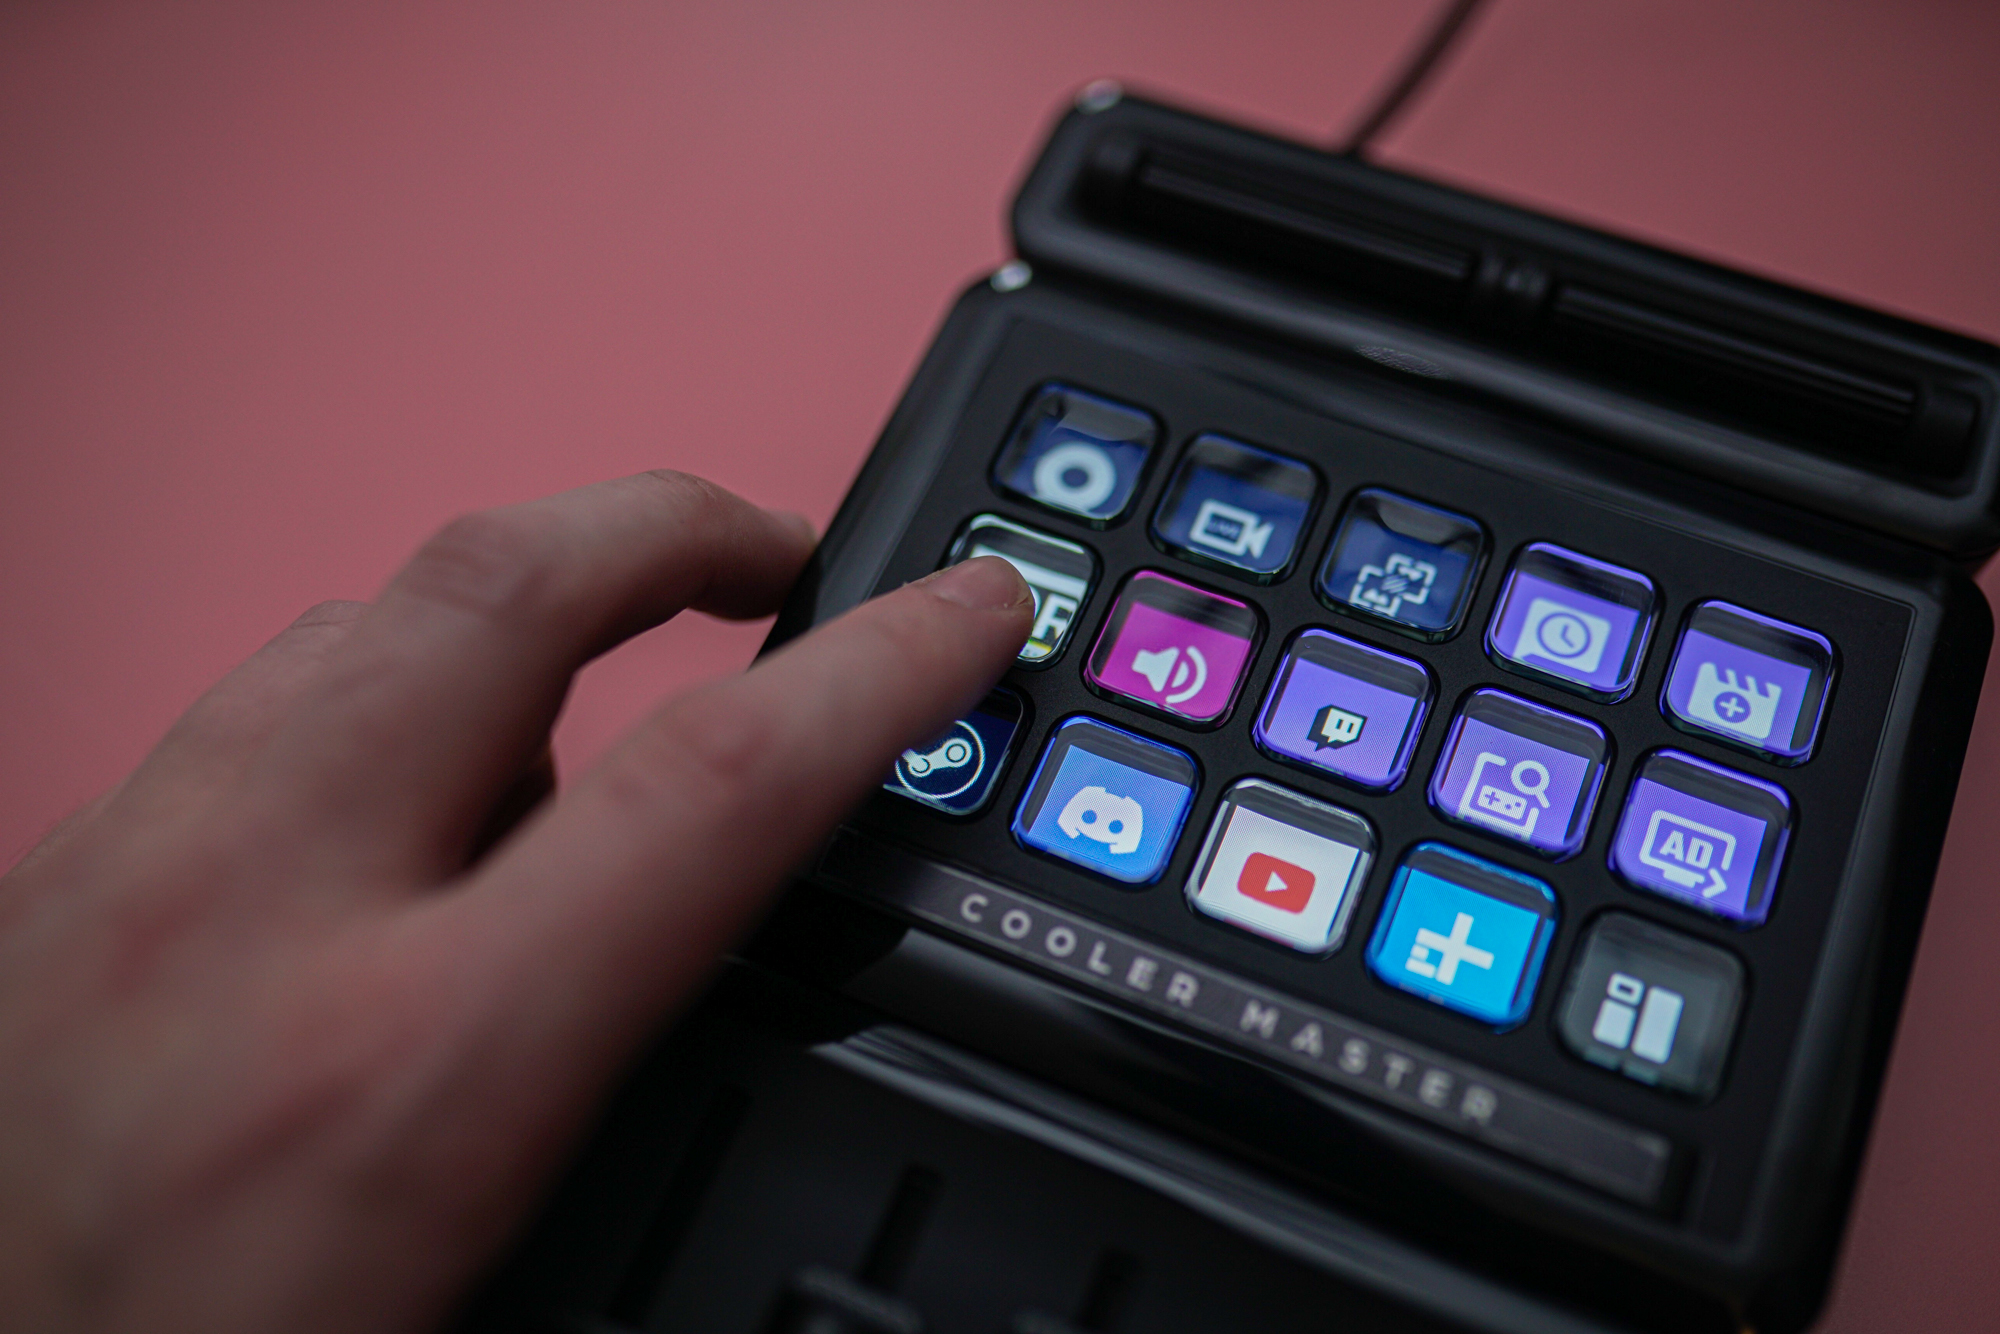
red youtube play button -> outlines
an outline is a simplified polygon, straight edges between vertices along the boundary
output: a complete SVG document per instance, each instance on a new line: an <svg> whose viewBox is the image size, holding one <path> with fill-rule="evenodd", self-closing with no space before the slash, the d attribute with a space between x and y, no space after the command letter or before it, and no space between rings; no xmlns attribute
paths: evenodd
<svg viewBox="0 0 2000 1334"><path fill-rule="evenodd" d="M1304 868L1261 852L1255 852L1246 857L1236 888L1245 896L1283 911L1297 913L1305 909L1311 897L1315 882L1314 874Z"/></svg>

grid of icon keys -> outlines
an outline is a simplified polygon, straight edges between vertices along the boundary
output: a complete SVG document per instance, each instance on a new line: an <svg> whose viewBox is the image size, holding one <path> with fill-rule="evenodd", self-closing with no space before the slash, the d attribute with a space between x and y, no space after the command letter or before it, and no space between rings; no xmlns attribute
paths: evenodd
<svg viewBox="0 0 2000 1334"><path fill-rule="evenodd" d="M1184 891L1194 911L1311 957L1336 952L1381 849L1366 816L1296 785L1292 774L1318 779L1317 791L1383 793L1421 782L1437 832L1401 853L1363 952L1368 969L1384 985L1499 1031L1523 1023L1532 1007L1562 906L1554 889L1527 866L1580 856L1594 821L1613 820L1607 869L1634 897L1751 930L1771 916L1796 815L1782 772L1811 758L1835 675L1835 645L1814 630L1729 601L1701 601L1664 629L1654 581L1597 555L1538 540L1497 558L1477 517L1377 486L1330 498L1315 467L1274 449L1217 434L1195 435L1176 458L1147 533L1167 558L1122 578L1091 642L1071 647L1102 574L1089 532L1126 519L1162 446L1159 421L1144 409L1061 384L1036 390L993 462L992 484L1047 524L982 512L965 520L944 562L994 554L1014 564L1035 593L1035 621L1019 663L1039 670L1071 655L1091 691L1163 726L1130 727L1081 713L1055 723L1010 820L1020 846L1124 887L1156 883L1185 838L1201 840ZM1743 995L1743 967L1728 951L1644 917L1615 911L1599 916L1576 950L1554 1021L1563 1041L1584 1061L1698 1099L1718 1091ZM887 789L953 817L976 818L991 804L1025 727L1025 702L1003 687L942 735L901 755ZM1670 745L1640 757L1623 791L1606 791L1613 738L1592 718L1520 693L1508 676L1601 704L1657 709L1676 730L1720 745L1728 764ZM1338 518L1309 575L1325 623L1290 628L1262 698L1242 698L1268 627L1255 590L1295 574L1320 505L1338 498ZM1232 723L1246 726L1272 771L1230 785L1205 829L1185 829L1201 778L1185 736ZM1488 569L1499 568L1499 595L1480 633L1496 679L1444 703L1422 648L1460 634ZM1671 655L1658 700L1634 699L1643 664L1651 651ZM1444 742L1427 773L1412 773L1421 738L1441 727ZM1518 854L1506 865L1489 855L1497 844Z"/></svg>

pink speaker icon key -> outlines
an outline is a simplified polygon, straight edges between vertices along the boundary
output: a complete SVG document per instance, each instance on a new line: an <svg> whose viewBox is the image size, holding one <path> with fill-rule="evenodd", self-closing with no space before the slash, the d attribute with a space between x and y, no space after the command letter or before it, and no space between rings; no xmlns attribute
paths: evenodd
<svg viewBox="0 0 2000 1334"><path fill-rule="evenodd" d="M1229 711L1254 653L1260 630L1258 615L1248 604L1148 571L1141 571L1126 581L1084 670L1087 680L1095 689L1185 721L1201 724L1219 722Z"/></svg>

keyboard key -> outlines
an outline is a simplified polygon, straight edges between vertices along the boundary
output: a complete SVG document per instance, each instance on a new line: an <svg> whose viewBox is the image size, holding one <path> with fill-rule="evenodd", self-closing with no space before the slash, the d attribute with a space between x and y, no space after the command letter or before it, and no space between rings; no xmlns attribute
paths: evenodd
<svg viewBox="0 0 2000 1334"><path fill-rule="evenodd" d="M1324 630L1309 629L1297 635L1276 674L1252 735L1268 754L1372 791L1395 788L1406 775L1437 687L1425 665Z"/></svg>
<svg viewBox="0 0 2000 1334"><path fill-rule="evenodd" d="M1376 836L1365 818L1261 779L1247 777L1226 791L1186 889L1196 910L1306 953L1326 953L1338 947L1375 855Z"/></svg>
<svg viewBox="0 0 2000 1334"><path fill-rule="evenodd" d="M1443 818L1520 845L1546 858L1561 859L1575 854L1583 845L1610 754L1610 740L1597 724L1488 687L1473 692L1459 709L1434 772L1429 793L1431 804Z"/></svg>
<svg viewBox="0 0 2000 1334"><path fill-rule="evenodd" d="M1314 470L1302 462L1213 435L1196 438L1181 461L1153 520L1152 533L1161 545L1192 561L1226 568L1261 583L1273 581L1290 566L1318 498L1319 482Z"/></svg>
<svg viewBox="0 0 2000 1334"><path fill-rule="evenodd" d="M1836 663L1832 642L1817 633L1720 601L1706 601L1692 609L1679 641L1662 698L1662 709L1676 726L1740 746L1780 764L1798 764L1808 758L1816 741Z"/></svg>
<svg viewBox="0 0 2000 1334"><path fill-rule="evenodd" d="M1320 597L1334 609L1367 618L1427 641L1441 641L1456 632L1471 600L1487 545L1485 530L1476 520L1383 491L1363 490L1349 503L1316 584Z"/></svg>
<svg viewBox="0 0 2000 1334"><path fill-rule="evenodd" d="M1020 733L1027 709L1023 698L1011 690L996 689L979 705L940 735L901 754L884 789L951 815L970 815L984 808L997 789L1015 739Z"/></svg>
<svg viewBox="0 0 2000 1334"><path fill-rule="evenodd" d="M1249 604L1172 579L1155 571L1140 571L1125 582L1084 669L1087 682L1099 690L1193 725L1218 723L1229 712L1260 638L1260 616Z"/></svg>
<svg viewBox="0 0 2000 1334"><path fill-rule="evenodd" d="M1664 749L1646 757L1638 768L1612 845L1611 867L1628 885L1749 926L1767 919L1791 831L1792 806L1783 788L1678 751Z"/></svg>
<svg viewBox="0 0 2000 1334"><path fill-rule="evenodd" d="M1096 556L1084 546L1008 520L993 514L981 514L970 520L948 554L946 566L984 555L997 555L1012 564L1032 590L1035 604L1035 623L1016 660L1028 666L1051 662L1067 641L1081 607L1086 603L1099 571Z"/></svg>
<svg viewBox="0 0 2000 1334"><path fill-rule="evenodd" d="M1111 879L1131 884L1147 884L1161 876L1172 854L1197 786L1196 764L1187 753L1086 717L1073 717L1056 728L1012 824L1013 834L1025 847L1069 861Z"/></svg>
<svg viewBox="0 0 2000 1334"><path fill-rule="evenodd" d="M1706 1099L1719 1090L1741 1003L1744 969L1728 952L1631 916L1613 913L1598 919L1582 943L1558 1012L1558 1027L1567 1046L1581 1058L1641 1082Z"/></svg>
<svg viewBox="0 0 2000 1334"><path fill-rule="evenodd" d="M1608 702L1624 698L1635 685L1656 617L1658 596L1647 576L1542 542L1522 548L1507 576L1487 634L1487 652L1503 667Z"/></svg>
<svg viewBox="0 0 2000 1334"><path fill-rule="evenodd" d="M1424 843L1411 850L1397 870L1365 956L1370 969L1379 980L1501 1029L1517 1026L1528 1014L1558 916L1553 890L1543 881L1438 843Z"/></svg>
<svg viewBox="0 0 2000 1334"><path fill-rule="evenodd" d="M993 480L1002 489L1101 527L1124 514L1138 488L1149 456L1161 436L1158 422L1146 411L1065 386L1047 384L1030 401L995 462Z"/></svg>

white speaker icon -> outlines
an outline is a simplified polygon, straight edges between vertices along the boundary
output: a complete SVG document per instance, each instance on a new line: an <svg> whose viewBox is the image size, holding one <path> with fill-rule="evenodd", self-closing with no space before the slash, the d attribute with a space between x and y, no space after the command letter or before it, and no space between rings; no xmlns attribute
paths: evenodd
<svg viewBox="0 0 2000 1334"><path fill-rule="evenodd" d="M1134 672L1146 679L1156 693L1168 703L1179 704L1192 698L1204 688L1209 674L1205 659L1198 648L1190 646L1184 649L1171 647L1159 650L1139 650L1135 652L1131 665Z"/></svg>

